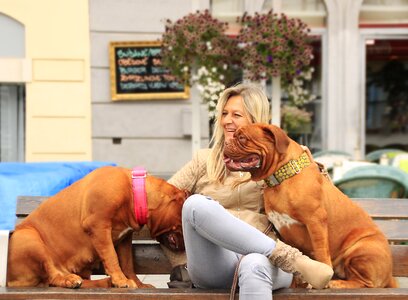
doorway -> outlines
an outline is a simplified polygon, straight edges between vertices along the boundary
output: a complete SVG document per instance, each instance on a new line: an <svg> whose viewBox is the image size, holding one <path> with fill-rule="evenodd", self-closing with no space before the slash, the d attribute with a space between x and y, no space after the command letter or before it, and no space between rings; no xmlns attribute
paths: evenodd
<svg viewBox="0 0 408 300"><path fill-rule="evenodd" d="M365 82L364 93L364 118L365 154L375 150L387 148L400 149L408 152L408 36L397 36L384 35L380 36L366 36L364 39L365 65L363 82Z"/></svg>

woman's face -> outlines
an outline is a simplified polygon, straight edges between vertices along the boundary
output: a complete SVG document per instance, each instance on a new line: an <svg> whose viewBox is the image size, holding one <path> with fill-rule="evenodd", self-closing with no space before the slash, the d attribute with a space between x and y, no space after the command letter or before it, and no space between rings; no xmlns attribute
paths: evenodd
<svg viewBox="0 0 408 300"><path fill-rule="evenodd" d="M247 125L252 123L249 117L245 112L242 98L240 95L236 95L229 98L226 103L223 110L220 124L223 128L224 132L225 140L228 140L232 138L235 131L241 126Z"/></svg>

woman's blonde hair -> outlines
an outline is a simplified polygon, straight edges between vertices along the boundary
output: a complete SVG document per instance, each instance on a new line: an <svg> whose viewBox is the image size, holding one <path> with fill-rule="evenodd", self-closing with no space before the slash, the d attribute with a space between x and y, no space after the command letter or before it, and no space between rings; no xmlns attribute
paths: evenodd
<svg viewBox="0 0 408 300"><path fill-rule="evenodd" d="M252 123L269 123L270 119L270 106L267 98L262 88L258 85L251 83L241 83L224 90L219 99L216 108L216 118L213 135L211 141L213 145L211 149L207 163L207 170L210 181L222 183L227 175L227 171L223 159L224 144L225 138L223 129L220 123L224 108L229 98L233 96L239 95L243 98L244 110Z"/></svg>

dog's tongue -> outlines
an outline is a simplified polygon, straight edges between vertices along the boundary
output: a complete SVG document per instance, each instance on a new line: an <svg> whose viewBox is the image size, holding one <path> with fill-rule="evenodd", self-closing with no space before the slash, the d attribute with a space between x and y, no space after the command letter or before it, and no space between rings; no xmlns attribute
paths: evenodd
<svg viewBox="0 0 408 300"><path fill-rule="evenodd" d="M233 170L241 170L242 168L241 164L240 162L236 162L232 160L232 159L228 157L224 157L224 162L226 165L228 169Z"/></svg>
<svg viewBox="0 0 408 300"><path fill-rule="evenodd" d="M259 162L259 157L256 155L251 155L243 159L236 161L235 161L229 157L225 156L224 158L224 162L229 170L243 170L248 169L255 168L258 166Z"/></svg>
<svg viewBox="0 0 408 300"><path fill-rule="evenodd" d="M227 164L231 162L233 160L231 158L224 156L224 163Z"/></svg>
<svg viewBox="0 0 408 300"><path fill-rule="evenodd" d="M227 168L233 171L237 171L244 170L251 167L251 164L244 161L235 161L229 158L225 159L224 160L225 165L226 163Z"/></svg>

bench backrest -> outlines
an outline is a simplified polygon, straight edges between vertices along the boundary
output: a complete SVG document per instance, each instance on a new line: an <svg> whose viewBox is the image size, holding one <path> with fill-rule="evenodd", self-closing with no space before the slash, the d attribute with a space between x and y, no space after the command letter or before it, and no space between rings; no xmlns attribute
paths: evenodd
<svg viewBox="0 0 408 300"><path fill-rule="evenodd" d="M408 277L408 199L363 199L352 199L357 203L370 215L388 239L391 246L394 261L393 266L394 276ZM157 242L151 240L148 230L145 229L133 235L134 253L138 258L135 262L135 268L139 274L168 274L172 268ZM16 215L18 224L23 219L44 201L49 197L18 196Z"/></svg>

